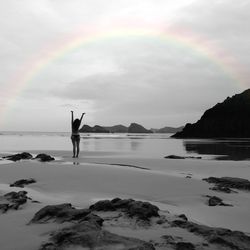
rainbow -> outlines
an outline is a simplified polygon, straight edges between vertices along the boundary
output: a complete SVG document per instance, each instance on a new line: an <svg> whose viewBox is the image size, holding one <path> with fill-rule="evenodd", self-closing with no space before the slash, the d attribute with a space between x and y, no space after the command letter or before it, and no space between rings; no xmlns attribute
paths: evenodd
<svg viewBox="0 0 250 250"><path fill-rule="evenodd" d="M190 50L194 53L206 59L216 66L224 75L237 84L242 87L245 87L246 83L244 78L241 73L241 68L230 55L216 48L205 39L194 35L194 34L185 30L177 29L160 29L155 27L151 28L129 28L114 28L111 30L96 30L76 32L62 41L60 41L49 48L45 48L46 53L39 53L23 66L20 72L16 73L9 86L11 90L8 94L10 101L2 108L2 112L12 106L17 96L21 94L26 88L34 82L35 77L42 73L42 72L54 62L63 58L67 55L84 47L95 42L101 42L115 39L132 38L151 39L149 38L159 39L161 42L175 44L185 49Z"/></svg>

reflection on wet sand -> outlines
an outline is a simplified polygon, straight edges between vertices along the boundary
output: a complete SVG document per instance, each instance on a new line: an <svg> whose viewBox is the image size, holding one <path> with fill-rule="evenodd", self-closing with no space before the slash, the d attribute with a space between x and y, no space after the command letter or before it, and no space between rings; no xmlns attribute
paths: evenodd
<svg viewBox="0 0 250 250"><path fill-rule="evenodd" d="M215 155L215 159L220 160L245 160L250 159L250 141L246 140L190 140L186 140L182 142L186 151L189 153L195 153L204 155Z"/></svg>

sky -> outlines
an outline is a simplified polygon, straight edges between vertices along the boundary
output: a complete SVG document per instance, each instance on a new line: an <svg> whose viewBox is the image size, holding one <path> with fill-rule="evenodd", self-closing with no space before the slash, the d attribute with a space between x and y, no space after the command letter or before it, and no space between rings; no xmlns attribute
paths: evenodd
<svg viewBox="0 0 250 250"><path fill-rule="evenodd" d="M250 87L249 73L250 63L249 53L250 49L250 0L244 0L128 0L9 0L0 2L0 131L70 131L70 110L74 111L75 117L79 117L82 112L86 113L82 122L92 126L96 124L107 126L118 124L128 125L133 122L141 124L147 128L160 128L166 126L176 127L197 121L206 110L230 96L241 92Z"/></svg>

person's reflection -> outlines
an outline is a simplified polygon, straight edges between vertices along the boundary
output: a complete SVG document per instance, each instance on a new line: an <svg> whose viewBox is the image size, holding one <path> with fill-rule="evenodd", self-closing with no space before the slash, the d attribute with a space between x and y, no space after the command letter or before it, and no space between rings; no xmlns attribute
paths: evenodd
<svg viewBox="0 0 250 250"><path fill-rule="evenodd" d="M73 165L79 165L81 163L77 162L75 162L74 160Z"/></svg>
<svg viewBox="0 0 250 250"><path fill-rule="evenodd" d="M137 151L140 145L141 144L137 141L133 140L132 139L130 143L131 149L131 151Z"/></svg>

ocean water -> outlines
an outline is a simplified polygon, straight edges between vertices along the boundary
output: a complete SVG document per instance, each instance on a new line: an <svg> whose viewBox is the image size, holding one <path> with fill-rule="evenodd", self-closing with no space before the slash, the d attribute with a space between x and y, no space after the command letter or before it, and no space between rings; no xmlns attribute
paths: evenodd
<svg viewBox="0 0 250 250"><path fill-rule="evenodd" d="M250 139L232 139L228 140L200 139L177 139L171 138L171 134L81 134L81 151L97 151L123 153L133 154L148 157L162 157L173 154L184 156L201 156L207 159L230 160L246 160L250 159ZM72 146L70 138L70 133L64 132L0 132L0 152L16 152L34 150L72 150Z"/></svg>

